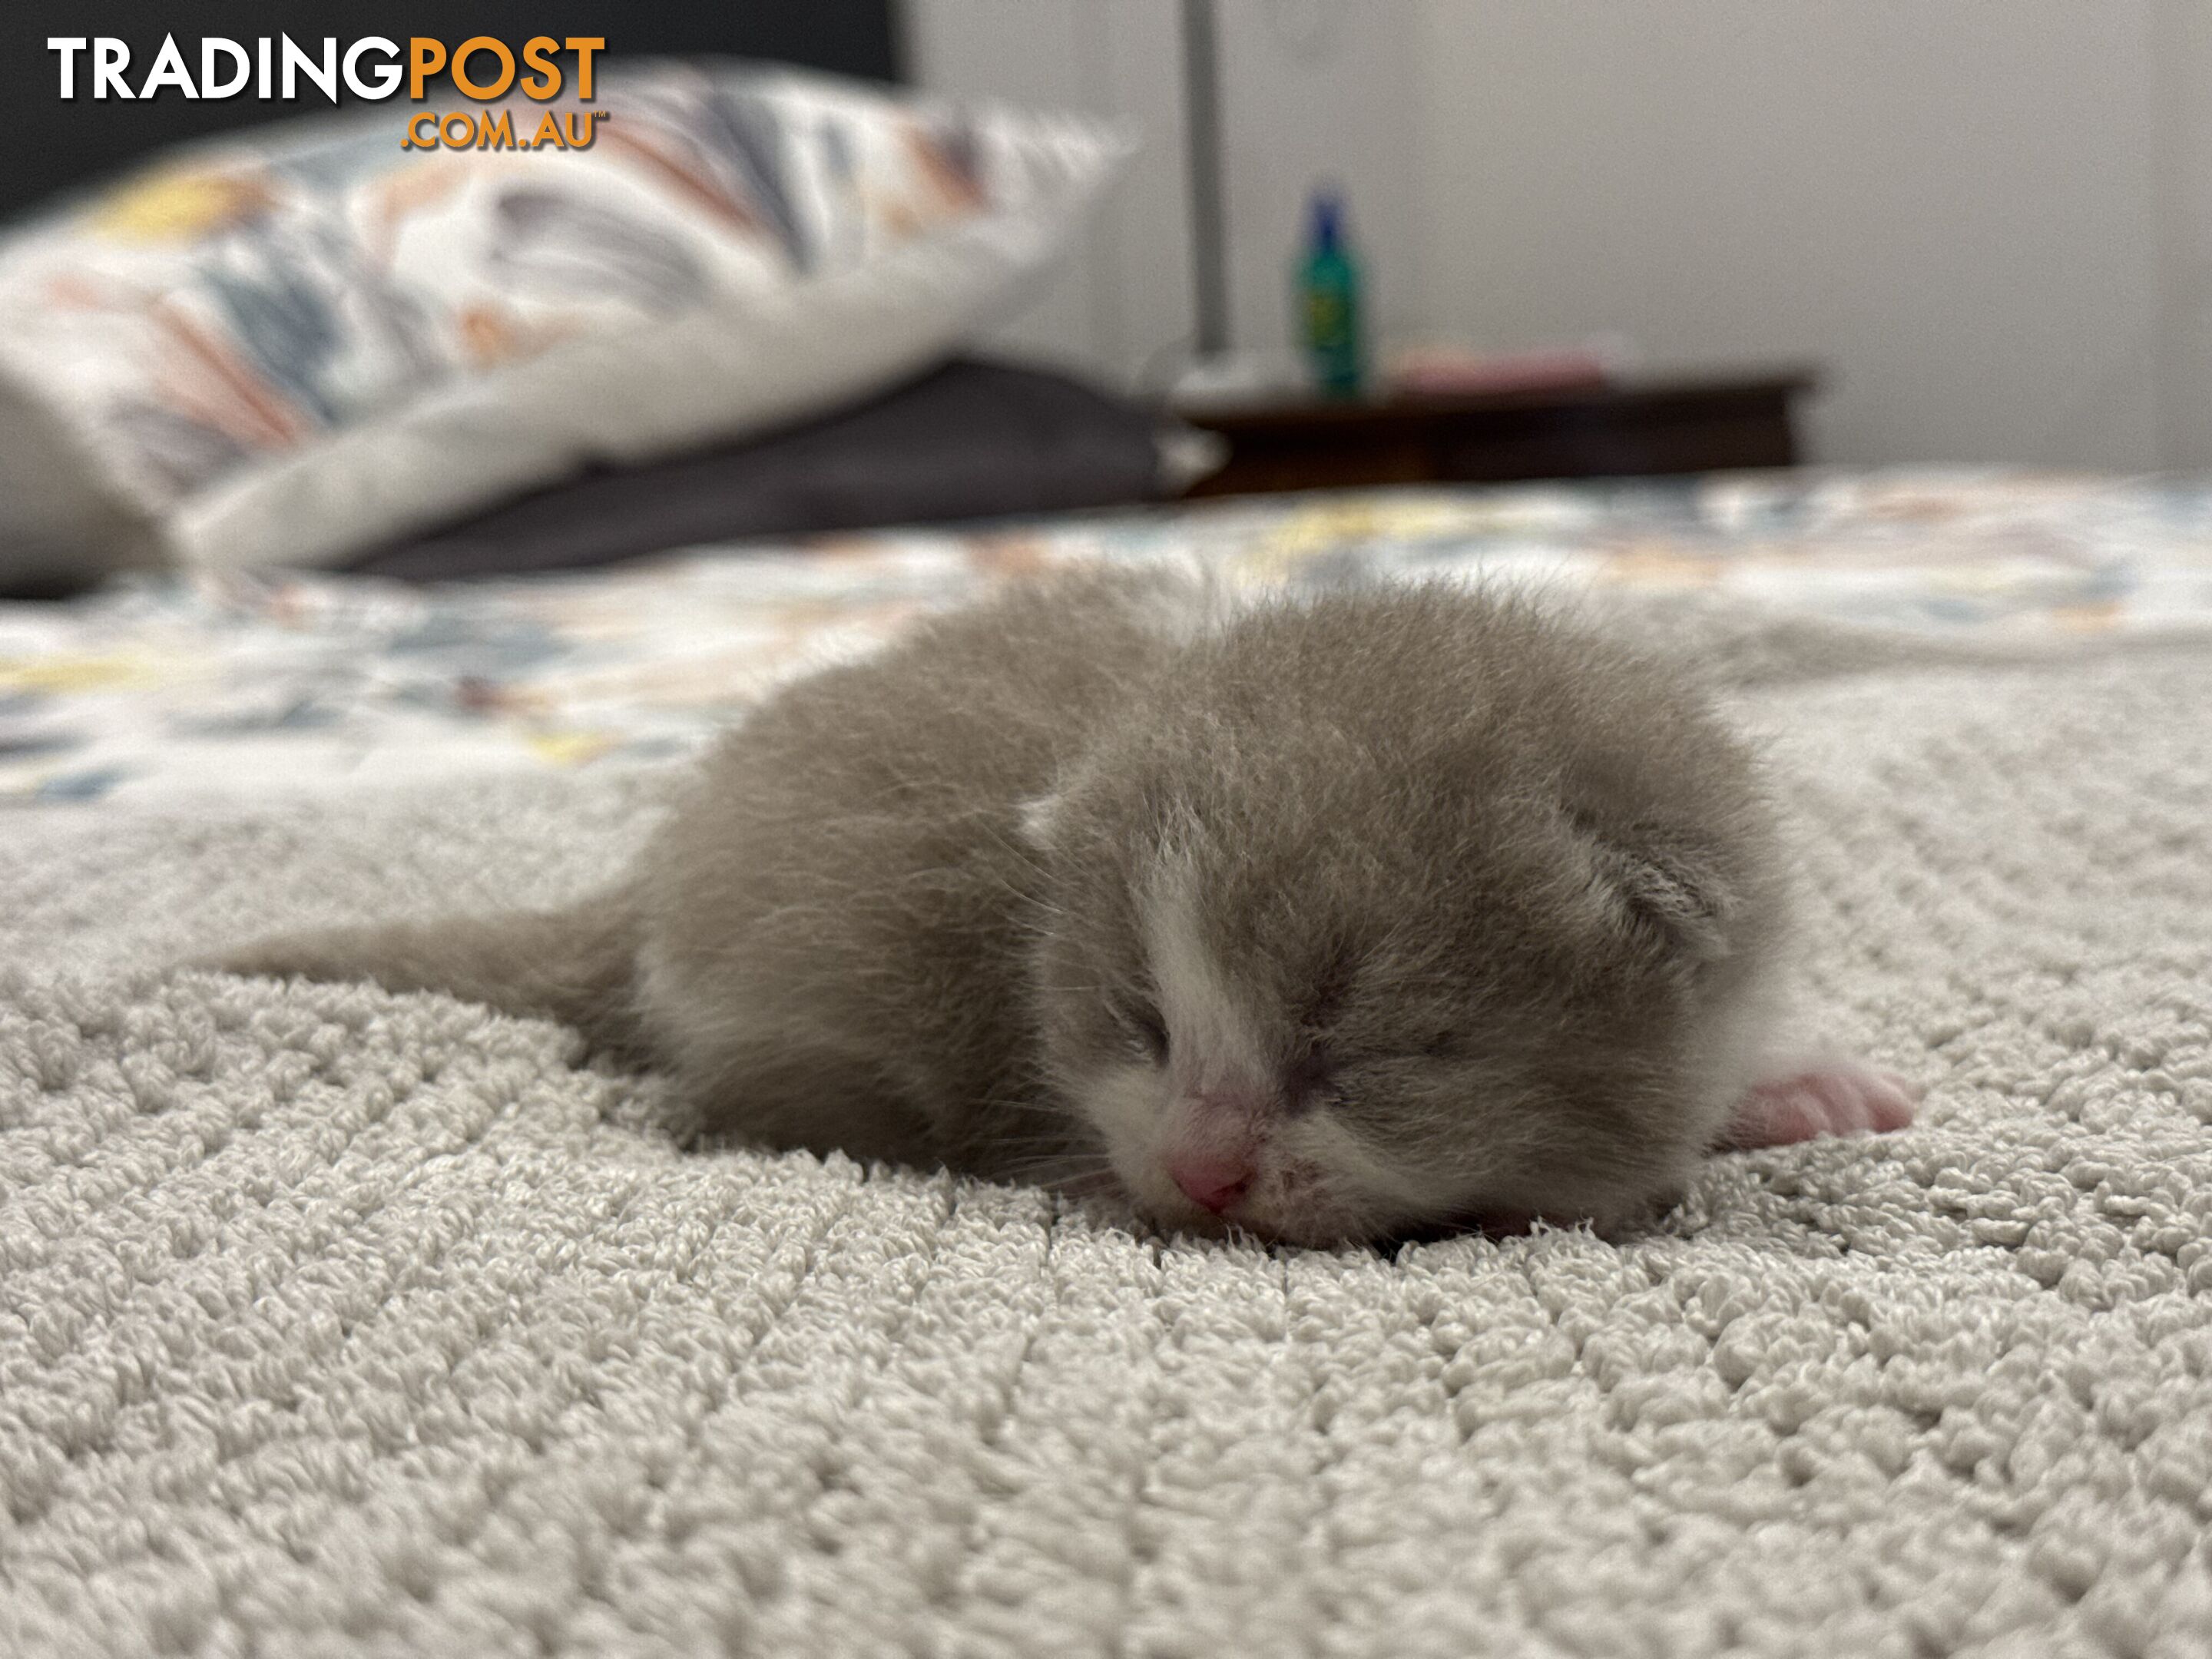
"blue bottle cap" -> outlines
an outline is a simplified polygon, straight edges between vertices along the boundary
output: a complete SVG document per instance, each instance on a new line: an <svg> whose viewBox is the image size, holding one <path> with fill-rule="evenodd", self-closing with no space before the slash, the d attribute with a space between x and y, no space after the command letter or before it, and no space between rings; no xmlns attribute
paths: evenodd
<svg viewBox="0 0 2212 1659"><path fill-rule="evenodd" d="M1335 252L1340 247L1342 209L1340 198L1331 191L1316 191L1311 198L1311 244L1316 252Z"/></svg>

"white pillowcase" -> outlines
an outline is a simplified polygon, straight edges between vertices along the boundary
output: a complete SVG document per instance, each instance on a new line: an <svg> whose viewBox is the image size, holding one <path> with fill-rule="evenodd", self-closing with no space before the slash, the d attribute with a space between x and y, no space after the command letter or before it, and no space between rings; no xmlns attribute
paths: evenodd
<svg viewBox="0 0 2212 1659"><path fill-rule="evenodd" d="M729 62L606 71L593 106L509 104L518 137L534 131L545 108L607 112L586 150L403 149L408 109L276 128L180 152L106 193L27 227L0 247L0 580L59 562L79 573L171 560L220 567L330 562L600 461L641 461L827 410L913 373L1000 320L1066 248L1085 210L1132 147L1126 132L1086 119L945 106L827 77Z"/></svg>

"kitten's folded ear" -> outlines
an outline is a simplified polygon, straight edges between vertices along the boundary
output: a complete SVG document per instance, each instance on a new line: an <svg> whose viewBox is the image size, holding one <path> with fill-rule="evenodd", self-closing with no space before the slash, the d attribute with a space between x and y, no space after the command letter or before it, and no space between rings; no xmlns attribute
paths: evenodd
<svg viewBox="0 0 2212 1659"><path fill-rule="evenodd" d="M1631 925L1655 931L1694 962L1714 961L1729 955L1733 948L1728 925L1737 908L1738 898L1715 856L1681 842L1663 836L1622 838L1600 836L1597 841L1597 878L1621 906Z"/></svg>
<svg viewBox="0 0 2212 1659"><path fill-rule="evenodd" d="M1018 809L1018 823L1022 840L1036 851L1048 850L1052 843L1054 827L1062 806L1064 792L1056 790L1033 798L1020 804Z"/></svg>

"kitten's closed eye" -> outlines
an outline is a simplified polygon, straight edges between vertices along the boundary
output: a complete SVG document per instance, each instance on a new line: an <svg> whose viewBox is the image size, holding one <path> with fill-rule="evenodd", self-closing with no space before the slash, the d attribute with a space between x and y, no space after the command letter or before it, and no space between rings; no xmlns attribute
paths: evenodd
<svg viewBox="0 0 2212 1659"><path fill-rule="evenodd" d="M1316 1047L1292 1063L1284 1075L1284 1095L1291 1110L1296 1113L1319 1105L1340 1103L1342 1097L1334 1061L1327 1052Z"/></svg>
<svg viewBox="0 0 2212 1659"><path fill-rule="evenodd" d="M1127 1039L1134 1056L1157 1065L1166 1062L1170 1040L1166 1024L1155 1003L1140 997L1126 995L1115 997L1109 1006L1114 1018Z"/></svg>

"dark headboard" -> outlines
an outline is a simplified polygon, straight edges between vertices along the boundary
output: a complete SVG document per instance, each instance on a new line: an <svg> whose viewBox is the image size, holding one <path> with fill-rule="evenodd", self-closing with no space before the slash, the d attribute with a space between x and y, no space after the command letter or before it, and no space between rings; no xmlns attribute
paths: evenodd
<svg viewBox="0 0 2212 1659"><path fill-rule="evenodd" d="M0 218L58 191L118 170L165 144L273 119L328 112L330 106L313 92L290 104L241 98L219 102L194 101L173 88L146 102L58 99L58 58L45 46L48 36L115 36L131 45L134 84L149 69L165 33L175 33L189 63L197 64L199 37L221 35L248 44L257 36L288 33L310 48L328 34L346 42L366 36L431 35L450 43L480 33L516 43L534 34L604 36L607 57L716 53L769 58L877 80L902 80L905 68L895 0L317 0L313 5L206 0L185 7L164 0L15 0L0 27L0 103L11 115L4 158L0 158Z"/></svg>

